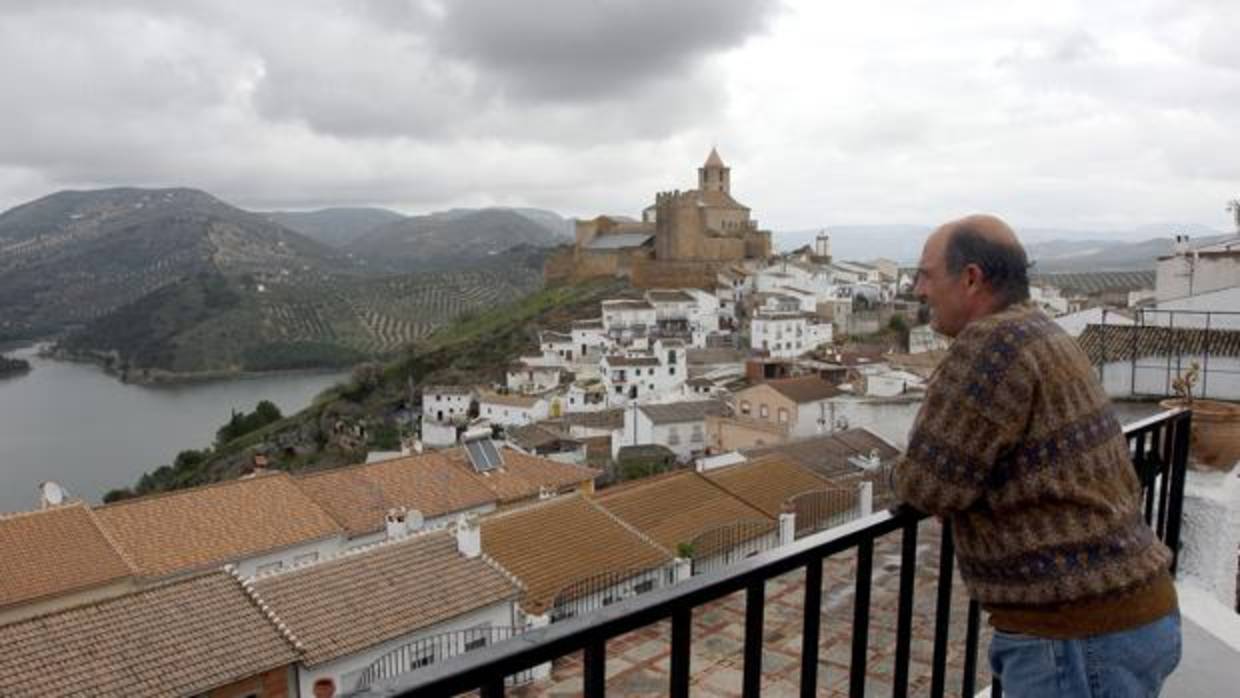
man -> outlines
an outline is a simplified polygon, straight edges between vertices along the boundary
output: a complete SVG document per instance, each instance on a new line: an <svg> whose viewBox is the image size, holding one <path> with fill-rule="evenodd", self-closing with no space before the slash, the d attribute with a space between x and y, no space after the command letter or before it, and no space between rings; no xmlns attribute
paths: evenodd
<svg viewBox="0 0 1240 698"><path fill-rule="evenodd" d="M988 612L995 631L989 659L1008 696L1155 696L1180 658L1180 630L1176 594L1168 571L1171 554L1141 518L1139 487L1122 430L1089 363L1073 339L1028 301L1027 257L1013 231L997 217L978 215L945 224L927 238L919 266L915 292L931 309L933 329L955 340L930 382L923 406L914 424L907 453L896 465L892 483L903 502L942 518L953 528L959 570L970 592Z"/></svg>

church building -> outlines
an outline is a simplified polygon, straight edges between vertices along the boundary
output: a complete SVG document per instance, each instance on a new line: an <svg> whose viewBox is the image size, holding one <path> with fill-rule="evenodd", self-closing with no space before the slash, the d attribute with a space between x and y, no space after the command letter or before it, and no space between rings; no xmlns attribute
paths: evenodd
<svg viewBox="0 0 1240 698"><path fill-rule="evenodd" d="M571 249L561 251L548 260L545 270L546 280L550 283L606 276L627 276L637 287L654 288L698 286L711 289L718 270L732 263L748 259L765 260L771 253L770 231L759 230L749 208L732 198L730 170L713 148L705 162L698 170L698 188L657 193L653 204L643 209L641 221L604 215L576 222L576 239Z"/></svg>

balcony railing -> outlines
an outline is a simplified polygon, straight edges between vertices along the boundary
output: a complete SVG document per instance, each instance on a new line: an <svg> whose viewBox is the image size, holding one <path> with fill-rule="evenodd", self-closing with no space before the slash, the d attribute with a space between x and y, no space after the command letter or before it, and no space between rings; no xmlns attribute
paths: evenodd
<svg viewBox="0 0 1240 698"><path fill-rule="evenodd" d="M716 570L523 635L372 686L360 696L446 696L477 690L485 697L505 695L506 678L581 651L583 658L582 689L586 696L603 696L606 688L608 641L670 619L670 670L666 692L677 697L689 696L694 610L741 591L745 592L742 695L759 696L761 688L767 582L788 573L804 574L799 678L801 695L814 696L820 685L820 639L824 621L823 564L845 554L855 558L847 691L850 696L864 696L866 691L875 542L886 534L900 533L898 602L896 609L891 694L898 697L909 695L919 531L928 516L905 508L875 514ZM1175 409L1128 426L1125 432L1143 488L1145 519L1174 553L1172 573L1177 563L1191 413ZM938 549L929 693L936 698L944 695L948 680L948 643L952 608L954 550L950 527L943 527ZM979 603L967 602L964 654L958 686L963 697L976 694L982 622ZM1002 688L995 681L991 695L1001 698Z"/></svg>

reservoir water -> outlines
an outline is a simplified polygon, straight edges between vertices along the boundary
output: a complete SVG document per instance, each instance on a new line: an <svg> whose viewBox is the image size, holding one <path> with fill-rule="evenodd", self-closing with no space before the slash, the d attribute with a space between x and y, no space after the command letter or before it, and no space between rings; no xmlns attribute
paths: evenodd
<svg viewBox="0 0 1240 698"><path fill-rule="evenodd" d="M58 482L73 496L96 504L109 489L132 486L141 474L173 459L180 450L210 446L216 429L227 421L233 409L251 411L259 400L271 400L287 415L308 405L316 394L347 377L347 373L280 374L223 381L158 387L125 384L94 366L39 357L34 346L6 351L6 355L28 359L34 370L24 375L0 380L0 513L35 508L38 502L37 484L48 479Z"/></svg>

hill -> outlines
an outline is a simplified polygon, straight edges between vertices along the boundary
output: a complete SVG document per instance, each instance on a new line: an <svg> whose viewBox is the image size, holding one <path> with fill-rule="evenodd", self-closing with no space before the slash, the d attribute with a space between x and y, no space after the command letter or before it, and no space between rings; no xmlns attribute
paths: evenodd
<svg viewBox="0 0 1240 698"><path fill-rule="evenodd" d="M1169 224L1145 225L1129 229L1091 230L1072 230L1053 228L1020 228L1018 232L1032 259L1037 260L1039 269L1057 271L1153 269L1155 257L1168 253L1175 234L1186 234L1203 241L1213 236L1222 236L1221 231L1195 224ZM830 226L825 229L830 235L833 256L839 259L863 260L884 257L906 264L913 264L919 258L925 239L935 226L891 224ZM811 244L821 229L778 231L773 235L778 249L788 250Z"/></svg>
<svg viewBox="0 0 1240 698"><path fill-rule="evenodd" d="M513 246L552 247L564 242L569 238L547 224L555 222L544 212L533 214L512 209L489 208L485 209L460 209L402 219L372 230L343 248L375 270L402 272L427 270L466 269L488 261Z"/></svg>
<svg viewBox="0 0 1240 698"><path fill-rule="evenodd" d="M542 282L537 260L524 262L515 253L504 268L370 278L327 276L275 283L259 281L250 275L230 276L207 270L161 288L94 321L63 338L56 347L63 355L99 361L128 380L143 382L221 377L241 373L351 365L367 359L388 356L426 337L461 314L535 291Z"/></svg>
<svg viewBox="0 0 1240 698"><path fill-rule="evenodd" d="M305 212L289 211L263 212L263 216L274 222L331 247L343 247L375 228L404 219L404 215L387 209L379 208L360 208L338 207Z"/></svg>
<svg viewBox="0 0 1240 698"><path fill-rule="evenodd" d="M395 439L407 421L403 415L418 405L410 403L411 389L423 384L450 383L473 385L503 381L505 368L516 357L538 350L538 332L544 329L568 330L572 320L598 316L600 301L609 298L639 297L639 293L619 280L609 279L543 289L519 299L466 313L387 363L362 364L354 369L352 381L324 392L306 409L241 435L204 452L186 451L179 455L174 464L164 465L143 476L133 488L109 493L104 501L190 486L237 477L255 453L267 453L271 467L292 471L314 470L364 461L368 448L394 449Z"/></svg>
<svg viewBox="0 0 1240 698"><path fill-rule="evenodd" d="M317 275L348 270L354 264L334 250L254 214L229 205L201 191L189 189L120 189L69 191L49 195L0 214L0 339L28 339L56 333L72 326L94 321L163 287L203 273L232 275L249 274L259 278Z"/></svg>

